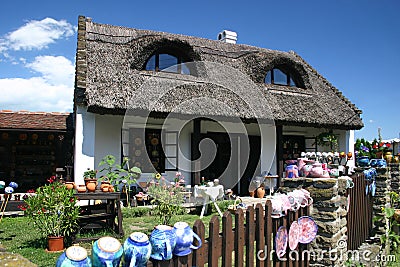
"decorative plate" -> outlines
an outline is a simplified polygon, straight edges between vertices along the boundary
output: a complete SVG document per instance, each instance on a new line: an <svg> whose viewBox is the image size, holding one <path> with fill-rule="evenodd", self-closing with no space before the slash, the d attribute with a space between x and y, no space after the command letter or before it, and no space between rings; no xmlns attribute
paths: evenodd
<svg viewBox="0 0 400 267"><path fill-rule="evenodd" d="M288 235L286 227L282 226L278 229L275 239L275 249L277 256L281 258L282 257L285 255L287 246Z"/></svg>
<svg viewBox="0 0 400 267"><path fill-rule="evenodd" d="M141 146L142 142L141 138L137 137L136 139L135 137L134 143L135 141L135 145L139 146L140 144Z"/></svg>
<svg viewBox="0 0 400 267"><path fill-rule="evenodd" d="M154 146L158 145L159 143L159 142L158 138L152 138L151 140L151 144Z"/></svg>
<svg viewBox="0 0 400 267"><path fill-rule="evenodd" d="M302 216L297 221L300 227L299 242L303 244L307 244L314 240L316 236L318 231L318 227L314 220L311 217L307 216Z"/></svg>
<svg viewBox="0 0 400 267"><path fill-rule="evenodd" d="M291 225L289 231L289 237L288 235L289 241L289 247L291 250L295 250L297 247L299 242L300 230L300 226L297 221L293 221Z"/></svg>

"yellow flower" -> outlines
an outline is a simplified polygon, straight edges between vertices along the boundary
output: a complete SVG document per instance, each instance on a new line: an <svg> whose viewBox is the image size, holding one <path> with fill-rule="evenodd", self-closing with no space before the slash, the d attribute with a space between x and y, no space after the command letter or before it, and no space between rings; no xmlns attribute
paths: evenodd
<svg viewBox="0 0 400 267"><path fill-rule="evenodd" d="M159 173L158 172L155 176L155 179L159 180L161 178L161 174Z"/></svg>

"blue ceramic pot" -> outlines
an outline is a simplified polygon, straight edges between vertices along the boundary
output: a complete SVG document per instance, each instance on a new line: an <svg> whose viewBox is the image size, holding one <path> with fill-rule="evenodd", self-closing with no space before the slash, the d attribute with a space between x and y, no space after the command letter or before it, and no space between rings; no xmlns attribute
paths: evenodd
<svg viewBox="0 0 400 267"><path fill-rule="evenodd" d="M107 236L101 238L94 242L92 249L92 267L115 267L119 266L123 252L123 248L120 242L116 239L112 237Z"/></svg>
<svg viewBox="0 0 400 267"><path fill-rule="evenodd" d="M357 161L357 165L360 167L368 167L369 165L370 160L369 160L368 156L362 156L358 158Z"/></svg>
<svg viewBox="0 0 400 267"><path fill-rule="evenodd" d="M176 243L175 247L173 251L173 254L179 256L185 256L191 253L193 249L197 249L201 247L202 243L200 237L195 233L193 231L186 222L178 222L174 224L174 230L176 237ZM197 240L199 245L195 247L192 243L195 238Z"/></svg>
<svg viewBox="0 0 400 267"><path fill-rule="evenodd" d="M171 226L163 225L157 225L150 235L150 242L152 247L151 258L157 260L167 260L171 259L173 255L172 253L175 247L176 241L176 236L174 230Z"/></svg>
<svg viewBox="0 0 400 267"><path fill-rule="evenodd" d="M369 163L371 167L380 167L382 168L387 166L386 160L382 159L371 159L370 163Z"/></svg>
<svg viewBox="0 0 400 267"><path fill-rule="evenodd" d="M78 246L71 246L62 254L61 254L56 263L56 267L90 267L92 266L90 258L87 256L87 252L85 248Z"/></svg>
<svg viewBox="0 0 400 267"><path fill-rule="evenodd" d="M123 248L124 248L123 267L145 267L150 257L151 251L151 245L148 237L145 233L135 232L128 237L124 243Z"/></svg>

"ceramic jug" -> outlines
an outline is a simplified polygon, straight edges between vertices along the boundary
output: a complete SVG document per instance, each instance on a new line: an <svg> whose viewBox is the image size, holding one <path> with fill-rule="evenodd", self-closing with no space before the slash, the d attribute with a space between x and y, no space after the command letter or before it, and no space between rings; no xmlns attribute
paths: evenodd
<svg viewBox="0 0 400 267"><path fill-rule="evenodd" d="M90 267L92 266L90 258L88 257L86 249L82 247L78 246L75 245L68 248L66 250L63 254L61 254L56 263L56 267Z"/></svg>
<svg viewBox="0 0 400 267"><path fill-rule="evenodd" d="M202 243L200 237L195 233L193 231L190 227L186 222L178 222L174 224L174 230L176 237L176 243L175 247L173 251L173 254L179 256L185 256L191 253L192 249L197 249L201 247ZM196 239L199 245L195 246L192 244L194 239Z"/></svg>
<svg viewBox="0 0 400 267"><path fill-rule="evenodd" d="M306 177L310 175L309 174L311 170L314 167L312 166L315 162L311 160L307 160L309 161L306 161L306 165L303 166L301 170L302 176Z"/></svg>
<svg viewBox="0 0 400 267"><path fill-rule="evenodd" d="M148 236L146 234L138 232L134 232L126 239L123 245L124 251L123 263L122 266L125 267L145 267L150 257L151 251L151 247Z"/></svg>
<svg viewBox="0 0 400 267"><path fill-rule="evenodd" d="M120 242L115 238L109 236L102 237L94 242L92 249L92 267L115 267L119 266L123 252L123 248Z"/></svg>
<svg viewBox="0 0 400 267"><path fill-rule="evenodd" d="M150 243L152 247L151 258L157 260L167 260L171 259L173 255L172 253L175 247L176 241L176 236L173 227L166 225L157 225L150 235Z"/></svg>

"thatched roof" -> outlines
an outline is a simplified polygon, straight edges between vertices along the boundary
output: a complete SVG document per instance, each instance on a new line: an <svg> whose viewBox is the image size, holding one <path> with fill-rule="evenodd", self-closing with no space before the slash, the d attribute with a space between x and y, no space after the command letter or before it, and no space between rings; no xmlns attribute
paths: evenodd
<svg viewBox="0 0 400 267"><path fill-rule="evenodd" d="M280 124L325 127L345 129L359 129L363 127L359 109L342 95L340 91L331 84L297 54L293 52L283 52L239 44L231 44L219 41L168 33L134 29L95 23L84 17L79 17L78 30L78 42L76 62L75 104L86 104L89 111L95 113L124 114L125 110L149 111L161 114L175 112L179 114L220 116L227 117L239 117L243 119L273 119ZM142 69L151 55L159 49L166 49L180 54L189 64L193 75L146 71ZM268 70L275 67L286 68L292 75L301 88L264 84L264 78Z"/></svg>

